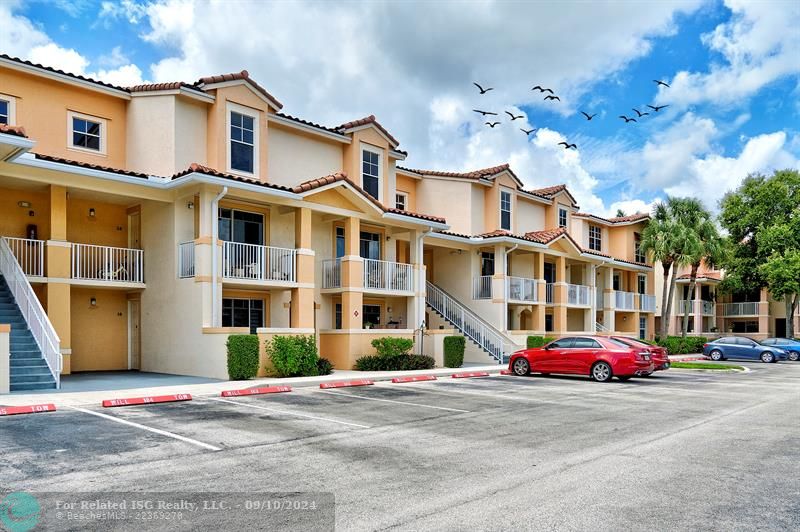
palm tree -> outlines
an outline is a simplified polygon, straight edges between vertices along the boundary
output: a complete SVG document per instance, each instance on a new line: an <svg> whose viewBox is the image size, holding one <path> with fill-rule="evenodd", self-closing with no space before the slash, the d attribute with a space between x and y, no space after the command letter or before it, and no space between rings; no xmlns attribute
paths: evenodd
<svg viewBox="0 0 800 532"><path fill-rule="evenodd" d="M696 286L699 267L704 264L709 268L713 268L721 261L724 250L724 241L720 234L709 213L701 206L702 212L699 213L701 217L693 230L696 236L696 244L692 250L690 262L691 267L688 294L692 300ZM682 329L682 337L686 337L688 331L689 313L684 311Z"/></svg>

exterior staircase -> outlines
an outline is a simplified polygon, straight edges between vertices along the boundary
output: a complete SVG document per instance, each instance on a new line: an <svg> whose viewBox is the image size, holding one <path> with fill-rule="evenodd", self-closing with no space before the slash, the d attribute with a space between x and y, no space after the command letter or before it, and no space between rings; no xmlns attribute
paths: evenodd
<svg viewBox="0 0 800 532"><path fill-rule="evenodd" d="M11 324L10 343L10 391L55 389L57 384L40 349L27 325L23 316L4 278L0 275L0 324Z"/></svg>
<svg viewBox="0 0 800 532"><path fill-rule="evenodd" d="M507 364L511 353L521 348L502 333L496 329L463 304L439 287L430 282L426 282L426 305L463 334L468 339L490 356L499 364Z"/></svg>

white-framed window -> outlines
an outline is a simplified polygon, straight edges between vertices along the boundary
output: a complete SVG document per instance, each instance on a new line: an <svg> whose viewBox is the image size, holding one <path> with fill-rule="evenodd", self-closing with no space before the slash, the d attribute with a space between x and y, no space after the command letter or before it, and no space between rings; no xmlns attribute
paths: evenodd
<svg viewBox="0 0 800 532"><path fill-rule="evenodd" d="M68 138L68 147L72 149L89 152L97 154L106 154L107 120L102 118L70 111L69 110L67 118Z"/></svg>
<svg viewBox="0 0 800 532"><path fill-rule="evenodd" d="M642 263L646 263L646 255L642 249L641 244L641 235L638 233L634 233L634 240L635 238L634 247L634 256L635 262Z"/></svg>
<svg viewBox="0 0 800 532"><path fill-rule="evenodd" d="M647 294L647 278L646 274L637 274L637 289L639 294Z"/></svg>
<svg viewBox="0 0 800 532"><path fill-rule="evenodd" d="M362 188L376 200L380 200L381 176L381 153L376 150L362 147Z"/></svg>
<svg viewBox="0 0 800 532"><path fill-rule="evenodd" d="M589 249L596 251L602 251L602 231L600 226L594 225L589 225Z"/></svg>
<svg viewBox="0 0 800 532"><path fill-rule="evenodd" d="M228 171L240 174L257 175L259 163L259 132L258 128L259 120L259 111L243 106L228 102L227 107L227 122L228 140L227 144L228 166Z"/></svg>
<svg viewBox="0 0 800 532"><path fill-rule="evenodd" d="M510 231L512 223L511 221L512 211L512 197L510 191L500 190L500 227L501 229Z"/></svg>
<svg viewBox="0 0 800 532"><path fill-rule="evenodd" d="M16 125L15 109L16 107L16 99L12 96L0 93L0 123L8 125Z"/></svg>
<svg viewBox="0 0 800 532"><path fill-rule="evenodd" d="M406 211L408 206L408 194L404 192L397 192L395 196L396 209Z"/></svg>
<svg viewBox="0 0 800 532"><path fill-rule="evenodd" d="M264 326L265 309L264 308L264 300L260 299L234 298L223 298L222 305L222 327L248 327L253 334L257 328Z"/></svg>
<svg viewBox="0 0 800 532"><path fill-rule="evenodd" d="M566 228L568 223L568 210L562 207L559 207L558 214L558 227L562 228Z"/></svg>

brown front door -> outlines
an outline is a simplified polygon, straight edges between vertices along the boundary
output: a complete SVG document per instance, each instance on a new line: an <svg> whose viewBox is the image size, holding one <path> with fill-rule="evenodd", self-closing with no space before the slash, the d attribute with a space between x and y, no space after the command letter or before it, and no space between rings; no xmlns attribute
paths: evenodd
<svg viewBox="0 0 800 532"><path fill-rule="evenodd" d="M129 300L129 369L137 370L141 370L141 340L140 317L140 300Z"/></svg>
<svg viewBox="0 0 800 532"><path fill-rule="evenodd" d="M423 262L426 268L426 280L429 282L433 282L433 250L429 249L423 251Z"/></svg>

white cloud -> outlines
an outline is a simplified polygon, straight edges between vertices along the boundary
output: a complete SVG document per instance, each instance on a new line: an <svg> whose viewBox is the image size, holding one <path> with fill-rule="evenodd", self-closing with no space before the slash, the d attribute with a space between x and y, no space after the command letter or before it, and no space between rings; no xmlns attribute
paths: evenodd
<svg viewBox="0 0 800 532"><path fill-rule="evenodd" d="M776 2L737 0L726 0L725 4L732 12L731 20L718 25L712 32L702 36L702 42L713 52L720 54L724 61L711 64L708 72L678 72L670 82L671 88L660 87L657 101L683 107L706 102L728 105L739 103L755 94L763 87L783 77L800 73L800 3L794 1Z"/></svg>

